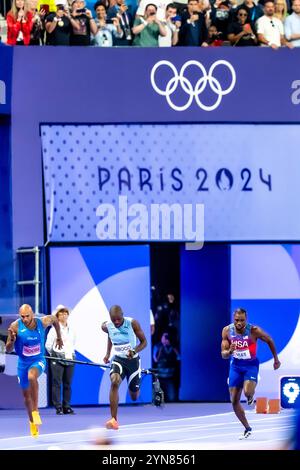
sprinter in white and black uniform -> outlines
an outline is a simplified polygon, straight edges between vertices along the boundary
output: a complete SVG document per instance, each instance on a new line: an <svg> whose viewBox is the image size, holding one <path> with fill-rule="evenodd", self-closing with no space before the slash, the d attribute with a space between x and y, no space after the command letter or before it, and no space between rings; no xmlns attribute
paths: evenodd
<svg viewBox="0 0 300 470"><path fill-rule="evenodd" d="M115 354L112 360L110 375L111 380L110 399L111 419L106 422L106 429L113 429L117 430L119 427L117 419L117 415L119 398L119 387L123 379L126 377L128 382L128 387L131 399L135 402L138 398L140 393L141 371L141 365L138 353L144 349L147 345L147 341L138 321L130 317L124 317L122 310L120 306L115 305L111 307L109 312L111 321L102 323L102 330L108 334L107 352L103 362L108 364L113 345ZM136 347L136 338L141 342Z"/></svg>

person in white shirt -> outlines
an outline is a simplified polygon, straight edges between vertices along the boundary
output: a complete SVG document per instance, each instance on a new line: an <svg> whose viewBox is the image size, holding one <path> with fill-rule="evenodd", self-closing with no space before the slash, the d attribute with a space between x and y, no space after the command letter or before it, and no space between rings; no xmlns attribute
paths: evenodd
<svg viewBox="0 0 300 470"><path fill-rule="evenodd" d="M181 17L177 15L177 6L173 3L169 3L166 8L165 18L161 21L165 28L167 33L166 36L159 36L159 47L168 47L175 46L178 42L178 35L181 24Z"/></svg>
<svg viewBox="0 0 300 470"><path fill-rule="evenodd" d="M257 32L259 44L261 46L268 46L273 49L277 49L281 46L283 46L287 44L286 40L284 36L283 24L279 19L274 16L275 8L273 0L266 0L264 7L264 15L257 20L256 25Z"/></svg>
<svg viewBox="0 0 300 470"><path fill-rule="evenodd" d="M58 415L67 414L74 414L74 410L70 407L71 395L71 388L74 371L74 364L65 362L59 359L75 359L75 337L74 333L68 324L69 313L69 309L63 305L58 305L53 313L57 318L59 323L63 345L63 349L58 349L56 345L56 340L57 336L55 328L51 328L48 334L45 346L49 354L54 357L57 357L57 360L51 360L50 364L52 376L52 384L51 388L52 396L52 401Z"/></svg>

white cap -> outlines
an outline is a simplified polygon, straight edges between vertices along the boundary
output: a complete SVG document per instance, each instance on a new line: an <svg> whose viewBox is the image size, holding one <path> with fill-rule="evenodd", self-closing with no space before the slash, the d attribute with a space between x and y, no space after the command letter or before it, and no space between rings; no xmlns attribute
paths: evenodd
<svg viewBox="0 0 300 470"><path fill-rule="evenodd" d="M67 0L55 0L55 5L58 6L56 5L61 5L66 6L67 2Z"/></svg>
<svg viewBox="0 0 300 470"><path fill-rule="evenodd" d="M58 313L63 310L67 310L70 314L70 312L69 308L61 304L59 304L52 313L53 316L57 316Z"/></svg>

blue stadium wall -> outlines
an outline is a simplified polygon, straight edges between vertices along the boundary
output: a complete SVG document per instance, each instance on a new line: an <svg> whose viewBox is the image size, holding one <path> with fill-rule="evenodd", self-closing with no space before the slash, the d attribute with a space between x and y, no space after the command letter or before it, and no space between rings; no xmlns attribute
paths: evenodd
<svg viewBox="0 0 300 470"><path fill-rule="evenodd" d="M11 154L10 150L11 142L11 129L10 125L11 103L11 89L12 67L13 52L11 48L0 47L0 274L0 313L10 313L15 307L13 300L14 296L14 275L13 264L12 241L12 220L11 191Z"/></svg>
<svg viewBox="0 0 300 470"><path fill-rule="evenodd" d="M196 123L200 126L203 154L199 151L200 184L205 205L221 209L207 225L208 241L231 242L298 242L300 237L299 219L296 215L299 199L297 177L299 173L296 150L300 109L300 77L295 69L300 52L295 50L246 49L248 50L196 48L103 50L92 48L17 48L13 49L11 126L0 129L4 144L0 151L11 164L12 197L7 199L9 192L9 171L3 184L9 208L8 213L1 212L1 227L6 227L6 244L9 256L13 257L13 250L21 246L43 245L49 238L48 228L44 223L43 154L41 126L58 125L158 125L191 126ZM227 366L219 358L220 328L229 322L231 302L228 247L212 247L207 251L182 254L182 288L184 292L181 314L182 320L182 383L181 400L227 400L226 380ZM251 233L239 232L235 217L237 203L254 228ZM272 144L268 137L268 146L262 148L262 135L274 126L279 140ZM217 144L223 151L205 155L205 148L213 142L214 135L218 136ZM232 142L227 137L235 133L239 136L238 151L231 154ZM268 216L263 215L262 191L266 192L266 212ZM7 102L0 110L6 117L11 112ZM245 200L251 194L253 205L249 213ZM6 90L10 90L10 74L2 80L0 67L0 79L8 84ZM231 126L224 137L218 126ZM225 206L231 214L231 219L221 215ZM214 221L218 221L218 232L213 232ZM279 152L280 158L272 159L274 151ZM207 381L207 368L214 371ZM243 135L242 125L246 126L248 137ZM7 276L12 276L10 267L6 267ZM67 237L66 243L78 241ZM205 270L200 272L198 265L204 266ZM288 206L290 211L285 215L284 209ZM201 159L205 157L205 164L201 165ZM239 187L235 182L239 174ZM180 75L187 80L180 82ZM253 145L257 139L261 145ZM187 193L186 202L192 195ZM209 392L212 383L214 392Z"/></svg>

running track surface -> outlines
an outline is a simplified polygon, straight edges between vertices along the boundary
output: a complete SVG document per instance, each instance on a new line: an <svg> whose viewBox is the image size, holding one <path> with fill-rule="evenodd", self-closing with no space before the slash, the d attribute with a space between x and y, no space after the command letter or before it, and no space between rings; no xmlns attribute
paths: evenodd
<svg viewBox="0 0 300 470"><path fill-rule="evenodd" d="M100 448L95 446L95 440L108 439L111 444L102 447L117 449L171 449L176 450L180 449L235 450L243 449L254 450L271 450L283 448L292 428L291 410L284 410L279 414L256 414L254 408L243 404L246 411L248 420L253 429L253 435L248 440L238 440L244 430L232 411L230 404L210 403L178 403L168 404L161 408L157 408L152 405L137 405L119 406L119 421L120 427L118 431L105 431L104 424L109 417L109 407L74 407L76 415L69 415L57 416L54 409L40 409L43 424L40 429L40 435L36 440L29 435L29 425L25 410L0 410L0 449L19 450L53 450L57 449L74 450Z"/></svg>

